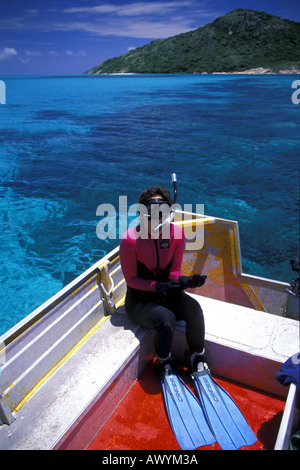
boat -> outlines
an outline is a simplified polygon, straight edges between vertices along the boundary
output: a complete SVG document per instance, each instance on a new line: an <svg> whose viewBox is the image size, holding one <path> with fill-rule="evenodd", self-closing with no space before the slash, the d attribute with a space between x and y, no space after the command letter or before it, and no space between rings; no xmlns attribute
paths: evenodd
<svg viewBox="0 0 300 470"><path fill-rule="evenodd" d="M53 450L114 449L112 441L122 434L119 425L122 406L133 401L138 404L134 394L143 392L142 400L144 408L132 409L133 418L139 422L136 440L118 444L117 448L129 450L145 449L144 427L151 436L151 419L155 421L157 439L148 441L147 449L179 450L163 410L162 398L152 372L153 332L132 323L126 315L124 304L126 286L119 260L119 246L105 256L0 337L0 450ZM295 357L299 350L299 313L289 309L290 283L249 275L242 272L239 222L201 214L176 211L174 223L195 231L202 230L204 235L204 247L186 250L183 258L182 271L186 276L198 272L208 275L204 287L188 290L188 294L200 302L204 312L206 327L205 343L207 359L213 376L243 396L244 408L249 416L253 413L251 425L259 440L254 449L267 448L261 436L273 421L271 449L288 449L291 435L298 427L297 386L284 387L275 377L281 366L288 358ZM171 354L182 365L186 347L184 323L177 322ZM252 392L270 411L262 416L256 416L248 399ZM110 443L104 442L103 433L107 436L108 426L112 437ZM155 400L160 416L154 414L151 400ZM151 412L147 413L147 399Z"/></svg>

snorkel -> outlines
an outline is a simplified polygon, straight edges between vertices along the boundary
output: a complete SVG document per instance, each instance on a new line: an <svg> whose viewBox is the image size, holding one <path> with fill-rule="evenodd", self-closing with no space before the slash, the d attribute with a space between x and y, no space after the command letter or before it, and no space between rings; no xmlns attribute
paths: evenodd
<svg viewBox="0 0 300 470"><path fill-rule="evenodd" d="M177 178L176 173L172 173L171 176L172 181L173 185L173 204L176 204L177 198Z"/></svg>
<svg viewBox="0 0 300 470"><path fill-rule="evenodd" d="M175 214L175 210L174 207L171 211L169 216L162 222L157 224L152 230L154 234L156 234L160 231L166 226L171 224L174 218ZM171 176L173 187L173 204L172 208L176 203L177 199L177 178L176 173L172 173Z"/></svg>

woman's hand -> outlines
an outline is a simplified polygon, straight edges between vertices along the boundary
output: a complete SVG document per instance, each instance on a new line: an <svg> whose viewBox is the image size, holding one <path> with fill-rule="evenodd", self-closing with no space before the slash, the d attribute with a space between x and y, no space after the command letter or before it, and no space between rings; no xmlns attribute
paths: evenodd
<svg viewBox="0 0 300 470"><path fill-rule="evenodd" d="M179 280L183 289L190 288L194 288L203 286L205 284L207 276L205 275L195 274L192 276L180 276L178 280Z"/></svg>
<svg viewBox="0 0 300 470"><path fill-rule="evenodd" d="M182 285L179 280L168 280L170 281L156 283L158 284L156 286L156 291L159 292L161 292L165 294L169 294L178 293L182 291L183 289Z"/></svg>

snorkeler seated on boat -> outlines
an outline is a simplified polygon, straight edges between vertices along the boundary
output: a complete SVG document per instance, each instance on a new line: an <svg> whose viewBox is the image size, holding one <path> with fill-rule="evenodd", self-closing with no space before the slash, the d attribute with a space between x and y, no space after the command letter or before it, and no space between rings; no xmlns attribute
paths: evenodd
<svg viewBox="0 0 300 470"><path fill-rule="evenodd" d="M191 276L182 276L181 267L185 243L184 229L171 223L175 214L169 209L177 201L176 176L173 180L174 190L174 197L173 202L168 189L158 186L145 189L139 197L140 224L136 227L131 228L123 235L120 245L120 258L122 269L127 285L127 292L125 302L126 313L133 321L146 328L155 329L154 346L158 369L164 370L165 366L170 363L170 353L176 321L186 321L186 337L193 368L197 371L197 364L204 361L204 319L201 307L197 301L183 291L189 287L201 287L205 282L206 276L195 274Z"/></svg>

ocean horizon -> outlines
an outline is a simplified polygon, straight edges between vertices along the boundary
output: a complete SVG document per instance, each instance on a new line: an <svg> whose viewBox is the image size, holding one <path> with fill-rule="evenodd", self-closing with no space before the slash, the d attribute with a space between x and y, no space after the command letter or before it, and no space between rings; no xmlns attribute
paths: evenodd
<svg viewBox="0 0 300 470"><path fill-rule="evenodd" d="M99 240L96 231L99 218L96 214L99 204L111 204L118 210L119 196L127 196L128 205L134 204L143 189L153 185L163 185L172 191L171 172L178 175L178 204L203 204L206 215L237 220L239 224L243 273L289 282L298 276L291 271L290 260L299 257L299 105L292 102L293 84L299 75L206 75L126 75L0 76L5 85L6 104L0 104L1 140L0 175L1 261L0 276L1 288L0 335L6 331L119 244L119 238Z"/></svg>

